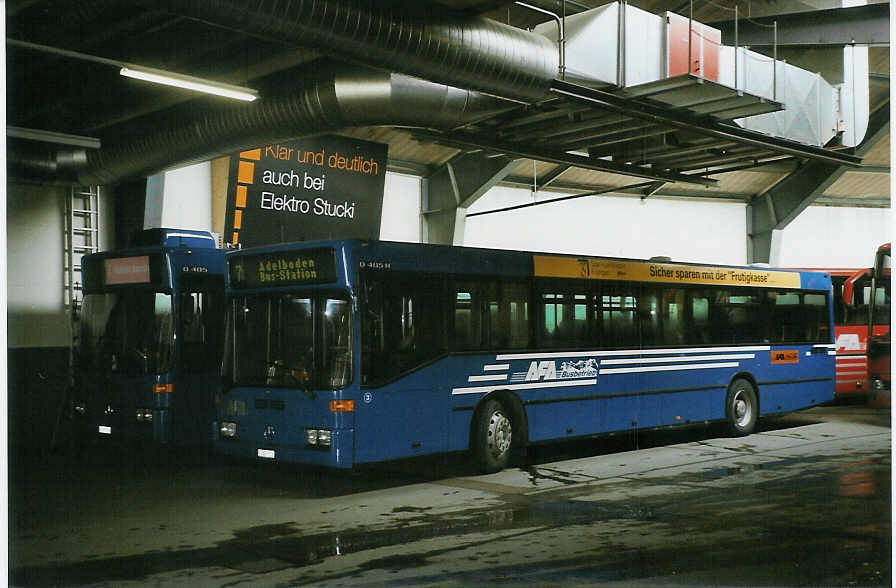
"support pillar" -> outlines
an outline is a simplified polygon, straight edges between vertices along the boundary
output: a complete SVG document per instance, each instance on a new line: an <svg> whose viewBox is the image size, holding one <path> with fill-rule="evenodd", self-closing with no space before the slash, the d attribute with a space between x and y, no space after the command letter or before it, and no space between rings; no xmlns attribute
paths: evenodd
<svg viewBox="0 0 896 588"><path fill-rule="evenodd" d="M422 225L422 241L428 243L463 245L466 211L472 204L504 178L517 166L519 160L505 156L489 157L481 152L465 152L457 155L423 180L422 197L422 207L424 218Z"/></svg>

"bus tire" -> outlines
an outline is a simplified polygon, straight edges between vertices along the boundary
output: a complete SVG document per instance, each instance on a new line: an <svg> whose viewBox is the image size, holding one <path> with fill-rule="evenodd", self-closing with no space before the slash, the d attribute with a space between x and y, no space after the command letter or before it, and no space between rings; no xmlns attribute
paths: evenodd
<svg viewBox="0 0 896 588"><path fill-rule="evenodd" d="M726 416L729 433L736 437L744 436L754 433L757 427L759 414L759 405L758 398L755 388L749 380L742 378L737 378L730 385L727 393L726 404Z"/></svg>
<svg viewBox="0 0 896 588"><path fill-rule="evenodd" d="M519 445L520 431L512 410L499 400L495 399L487 399L477 412L473 424L473 449L475 461L481 473L492 473L500 471L509 465Z"/></svg>

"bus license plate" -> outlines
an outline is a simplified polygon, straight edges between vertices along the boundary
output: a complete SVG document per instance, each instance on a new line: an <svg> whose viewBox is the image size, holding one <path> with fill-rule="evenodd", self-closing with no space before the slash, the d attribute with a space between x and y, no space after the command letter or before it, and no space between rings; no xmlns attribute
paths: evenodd
<svg viewBox="0 0 896 588"><path fill-rule="evenodd" d="M98 431L100 434L104 434L111 435L111 427L109 426L100 425L99 427L98 425Z"/></svg>
<svg viewBox="0 0 896 588"><path fill-rule="evenodd" d="M259 458L274 459L275 457L275 451L266 449L258 449L257 454Z"/></svg>

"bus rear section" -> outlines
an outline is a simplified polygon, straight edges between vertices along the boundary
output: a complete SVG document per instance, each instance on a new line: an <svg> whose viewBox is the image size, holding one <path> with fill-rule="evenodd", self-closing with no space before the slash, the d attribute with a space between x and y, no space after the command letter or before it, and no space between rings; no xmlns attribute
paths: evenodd
<svg viewBox="0 0 896 588"><path fill-rule="evenodd" d="M868 367L871 390L870 403L875 406L890 406L891 400L891 334L890 330L891 260L891 245L888 243L881 246L876 253L872 279L868 318L868 328L871 334L868 346Z"/></svg>
<svg viewBox="0 0 896 588"><path fill-rule="evenodd" d="M225 455L277 460L335 467L353 466L354 414L357 399L353 363L355 334L352 297L345 278L343 250L335 245L308 249L250 251L229 254L230 273L223 374L226 383L216 396L217 420L214 432L214 451Z"/></svg>
<svg viewBox="0 0 896 588"><path fill-rule="evenodd" d="M164 229L150 231L141 238L158 240L158 244L88 255L83 259L85 295L79 315L79 331L75 377L78 402L83 407L89 433L108 440L168 443L209 443L213 409L213 396L219 377L222 338L224 254L209 232Z"/></svg>

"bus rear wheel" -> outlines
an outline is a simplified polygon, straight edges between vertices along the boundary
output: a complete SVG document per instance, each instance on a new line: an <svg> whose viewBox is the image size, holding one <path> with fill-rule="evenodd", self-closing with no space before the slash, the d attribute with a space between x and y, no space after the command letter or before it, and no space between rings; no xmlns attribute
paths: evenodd
<svg viewBox="0 0 896 588"><path fill-rule="evenodd" d="M732 436L744 436L754 433L757 427L759 414L759 407L758 398L754 387L747 379L739 378L733 381L728 390L726 402L726 415L729 431Z"/></svg>
<svg viewBox="0 0 896 588"><path fill-rule="evenodd" d="M509 465L519 442L514 436L519 434L511 411L499 401L494 399L489 399L483 404L476 417L473 424L473 446L474 456L479 469L484 473L492 473L500 471Z"/></svg>

